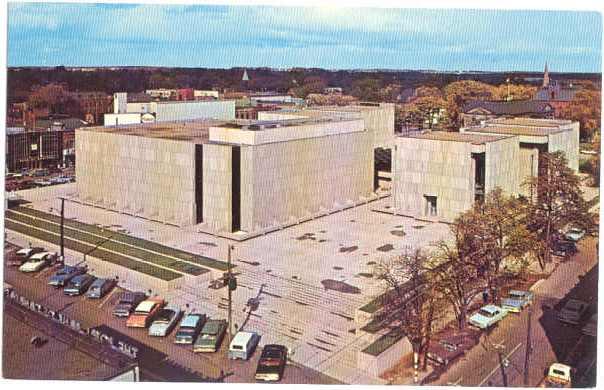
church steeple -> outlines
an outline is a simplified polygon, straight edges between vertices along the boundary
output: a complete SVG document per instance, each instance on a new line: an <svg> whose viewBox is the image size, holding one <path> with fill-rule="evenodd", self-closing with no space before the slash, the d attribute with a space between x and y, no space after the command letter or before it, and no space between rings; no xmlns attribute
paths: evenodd
<svg viewBox="0 0 604 390"><path fill-rule="evenodd" d="M247 71L245 68L244 71L242 78L242 81L249 81L249 77L248 76Z"/></svg>
<svg viewBox="0 0 604 390"><path fill-rule="evenodd" d="M549 86L550 81L549 77L549 73L547 63L546 61L545 65L543 81L543 87L545 88Z"/></svg>

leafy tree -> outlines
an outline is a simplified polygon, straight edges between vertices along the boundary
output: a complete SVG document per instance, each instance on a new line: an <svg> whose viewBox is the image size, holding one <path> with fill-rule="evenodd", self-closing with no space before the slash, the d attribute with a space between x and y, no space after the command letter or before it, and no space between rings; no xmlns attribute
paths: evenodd
<svg viewBox="0 0 604 390"><path fill-rule="evenodd" d="M352 86L351 94L356 97L363 101L380 101L380 96L379 91L382 86L381 80L374 78L365 78L355 81Z"/></svg>
<svg viewBox="0 0 604 390"><path fill-rule="evenodd" d="M469 307L473 299L487 287L483 274L480 270L484 268L483 246L481 245L480 230L467 215L461 214L450 227L453 239L448 241L442 240L435 244L436 252L434 259L429 268L434 281L434 289L449 301L456 317L459 329L465 329Z"/></svg>
<svg viewBox="0 0 604 390"><path fill-rule="evenodd" d="M492 100L494 88L492 85L472 80L463 80L461 81L456 81L449 84L444 88L444 95L450 106L450 116L454 124L459 124L459 115L466 102L470 100Z"/></svg>
<svg viewBox="0 0 604 390"><path fill-rule="evenodd" d="M581 139L588 141L591 140L595 132L599 130L601 125L600 121L601 113L601 92L597 90L584 89L577 92L568 106L561 110L560 117L566 119L580 122L580 131Z"/></svg>
<svg viewBox="0 0 604 390"><path fill-rule="evenodd" d="M424 371L427 366L426 354L433 332L434 323L443 316L445 301L433 287L430 273L426 267L430 259L424 252L417 250L402 255L390 260L379 263L375 268L374 272L377 278L385 282L386 290L383 303L385 312L389 314L390 324L406 335L417 357L422 357Z"/></svg>
<svg viewBox="0 0 604 390"><path fill-rule="evenodd" d="M406 127L435 129L442 130L450 130L453 126L450 116L450 104L444 99L440 97L430 96L426 96L415 99L410 103L402 105L398 110L397 115L401 123Z"/></svg>
<svg viewBox="0 0 604 390"><path fill-rule="evenodd" d="M492 98L495 100L531 100L534 96L537 91L537 87L529 85L523 84L501 84L498 86L493 88L492 93Z"/></svg>
<svg viewBox="0 0 604 390"><path fill-rule="evenodd" d="M478 250L481 255L481 260L478 265L480 274L484 277L487 286L490 292L490 299L494 302L498 294L502 274L506 269L518 271L523 270L528 264L525 257L534 248L535 236L526 228L526 209L525 204L515 197L505 195L499 187L487 194L483 202L476 202L473 208L464 214L464 218L468 224L472 224L478 231Z"/></svg>
<svg viewBox="0 0 604 390"><path fill-rule="evenodd" d="M595 216L589 212L590 204L584 200L579 177L568 167L567 160L563 152L559 151L552 153L543 153L539 160L540 174L536 177L531 177L524 183L536 191L535 201L528 204L528 212L527 227L539 239L541 246L537 257L543 270L545 263L551 261L551 250L554 237L565 228L570 225L581 227L587 231L593 230L595 223Z"/></svg>
<svg viewBox="0 0 604 390"><path fill-rule="evenodd" d="M64 86L60 84L48 84L48 85L40 87L31 93L28 99L29 106L33 108L48 108L51 114L64 113L67 106L73 105L73 102L68 92Z"/></svg>

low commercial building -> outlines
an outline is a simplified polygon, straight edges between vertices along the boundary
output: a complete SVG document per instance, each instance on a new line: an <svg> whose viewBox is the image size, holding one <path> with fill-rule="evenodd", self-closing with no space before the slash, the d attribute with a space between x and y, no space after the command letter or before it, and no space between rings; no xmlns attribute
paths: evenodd
<svg viewBox="0 0 604 390"><path fill-rule="evenodd" d="M252 234L308 219L368 200L373 194L373 169L372 138L362 119L303 118L289 121L192 121L89 128L76 131L76 153L80 156L76 168L78 196L82 202L157 221L182 226L201 224L201 228L221 234Z"/></svg>
<svg viewBox="0 0 604 390"><path fill-rule="evenodd" d="M469 134L450 132L427 132L396 137L393 159L393 169L392 212L425 220L447 222L452 222L461 213L469 209L487 193L498 187L508 194L517 194L519 190L518 164L520 163L518 138L514 136L502 135Z"/></svg>
<svg viewBox="0 0 604 390"><path fill-rule="evenodd" d="M128 102L128 97L126 93L116 93L114 96L114 113L110 114L105 114L104 121L104 126L115 126L142 123L178 121L202 119L207 119L230 120L235 119L235 101L231 100L201 101L190 100L178 101Z"/></svg>
<svg viewBox="0 0 604 390"><path fill-rule="evenodd" d="M542 153L546 152L550 153L558 151L563 151L568 161L568 166L578 173L579 161L579 123L566 120L556 120L521 118L509 118L507 119L497 119L486 122L482 125L459 129L464 133L518 136L520 147L520 162L518 166L521 182L525 181L529 176L535 176L539 174L539 160ZM529 188L523 187L522 194L529 196Z"/></svg>

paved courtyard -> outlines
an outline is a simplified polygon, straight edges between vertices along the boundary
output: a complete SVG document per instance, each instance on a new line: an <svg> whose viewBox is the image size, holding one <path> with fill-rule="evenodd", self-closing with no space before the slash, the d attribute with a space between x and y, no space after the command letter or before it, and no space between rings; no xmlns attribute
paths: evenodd
<svg viewBox="0 0 604 390"><path fill-rule="evenodd" d="M65 216L85 223L94 224L173 247L226 261L227 243L235 245L233 260L238 276L239 288L234 292L233 323L246 330L258 331L262 336L261 344L276 342L286 345L291 349L291 357L294 362L316 369L339 380L349 383L379 383L378 379L367 376L356 367L356 352L370 342L355 334L354 311L381 292L383 287L372 276L374 264L414 248L425 247L438 240L447 237L448 225L422 222L409 218L370 211L380 203L388 204L390 197L336 213L242 242L235 242L198 232L195 227L180 228L67 201L65 208ZM199 309L215 317L226 318L227 289L209 289L207 279L186 277L178 288L168 291L165 298L174 303ZM58 215L60 204L59 197L75 198L76 193L75 183L20 192L33 208ZM139 289L153 288L124 280L119 284L126 288ZM81 261L81 256L67 250L67 262ZM252 312L247 304L250 298L255 298L259 305ZM9 231L9 240L22 241L27 240Z"/></svg>

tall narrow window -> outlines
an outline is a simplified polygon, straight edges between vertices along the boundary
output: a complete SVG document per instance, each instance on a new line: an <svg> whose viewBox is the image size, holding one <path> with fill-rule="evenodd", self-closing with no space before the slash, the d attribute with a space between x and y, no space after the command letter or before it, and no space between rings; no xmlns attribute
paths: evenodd
<svg viewBox="0 0 604 390"><path fill-rule="evenodd" d="M436 196L432 196L424 195L425 201L425 215L428 216L437 216L437 198Z"/></svg>

